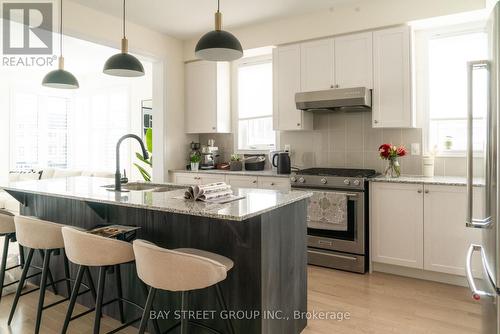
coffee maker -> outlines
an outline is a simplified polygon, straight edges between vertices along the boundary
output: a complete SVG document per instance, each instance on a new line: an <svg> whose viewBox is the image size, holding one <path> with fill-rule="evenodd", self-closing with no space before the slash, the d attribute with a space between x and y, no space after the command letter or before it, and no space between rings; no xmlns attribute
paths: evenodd
<svg viewBox="0 0 500 334"><path fill-rule="evenodd" d="M208 145L203 145L201 149L201 154L200 169L215 169L218 163L219 165L220 162L220 154L218 146L214 146L215 143L213 139L208 140Z"/></svg>

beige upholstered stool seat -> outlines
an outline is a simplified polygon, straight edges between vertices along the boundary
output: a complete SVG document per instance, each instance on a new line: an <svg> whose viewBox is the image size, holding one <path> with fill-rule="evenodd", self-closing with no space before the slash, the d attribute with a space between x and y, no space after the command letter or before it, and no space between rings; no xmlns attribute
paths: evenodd
<svg viewBox="0 0 500 334"><path fill-rule="evenodd" d="M171 250L159 247L149 242L142 240L135 240L133 243L134 252L136 257L136 265L139 278L148 285L157 289L172 291L187 291L205 288L216 284L222 281L226 278L229 264L226 259L226 265L213 259L195 254L176 250ZM210 253L213 258L215 254Z"/></svg>
<svg viewBox="0 0 500 334"><path fill-rule="evenodd" d="M66 253L70 261L76 264L86 266L96 266L101 267L121 264L134 261L134 253L131 244L127 242L91 234L79 229L67 226L62 228L62 233L65 245Z"/></svg>
<svg viewBox="0 0 500 334"><path fill-rule="evenodd" d="M0 235L14 233L15 231L14 214L8 211L0 209Z"/></svg>
<svg viewBox="0 0 500 334"><path fill-rule="evenodd" d="M44 250L64 248L64 242L62 236L61 230L64 225L46 221L34 217L20 216L15 216L14 218L17 240L22 246L34 249L40 249Z"/></svg>
<svg viewBox="0 0 500 334"><path fill-rule="evenodd" d="M234 262L230 259L224 256L214 253L198 249L190 248L177 248L179 249L174 249L175 251L207 258L220 263L225 266L227 271L231 270L234 266Z"/></svg>
<svg viewBox="0 0 500 334"><path fill-rule="evenodd" d="M144 334L157 289L181 293L181 312L189 311L189 294L193 291L214 286L219 304L224 311L228 311L223 295L222 290L219 283L225 280L228 272L234 265L233 261L223 256L202 250L189 248L182 248L171 250L159 247L152 243L144 240L134 240L133 247L136 259L136 267L139 278L150 287L138 334ZM195 326L214 333L221 333L221 332L196 321L191 321L184 315L179 322L169 329L166 333L170 333L180 325L180 333L189 333L188 326ZM235 334L234 327L229 317L226 321L228 333Z"/></svg>

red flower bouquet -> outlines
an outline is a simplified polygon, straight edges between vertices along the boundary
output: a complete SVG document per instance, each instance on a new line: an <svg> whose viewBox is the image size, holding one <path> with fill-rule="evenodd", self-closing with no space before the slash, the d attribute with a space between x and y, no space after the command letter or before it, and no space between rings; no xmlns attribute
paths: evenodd
<svg viewBox="0 0 500 334"><path fill-rule="evenodd" d="M379 148L379 154L381 159L390 161L388 165L384 171L384 175L388 177L399 177L401 173L399 163L397 159L399 157L403 157L407 155L407 149L403 146L395 146L391 144L382 144Z"/></svg>

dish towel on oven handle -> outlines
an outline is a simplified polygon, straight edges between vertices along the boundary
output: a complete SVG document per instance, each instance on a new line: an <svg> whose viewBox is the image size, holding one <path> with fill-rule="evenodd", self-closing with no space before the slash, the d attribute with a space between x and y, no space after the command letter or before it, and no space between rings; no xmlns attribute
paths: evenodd
<svg viewBox="0 0 500 334"><path fill-rule="evenodd" d="M307 217L308 227L311 228L342 231L347 231L347 205L348 199L346 194L344 193L328 191L314 191L309 203Z"/></svg>

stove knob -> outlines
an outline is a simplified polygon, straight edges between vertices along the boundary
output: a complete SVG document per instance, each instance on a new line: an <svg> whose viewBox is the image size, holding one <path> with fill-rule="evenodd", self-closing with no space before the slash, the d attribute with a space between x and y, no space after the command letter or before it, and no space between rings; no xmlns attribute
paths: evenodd
<svg viewBox="0 0 500 334"><path fill-rule="evenodd" d="M350 180L349 179L345 179L344 182L345 185L350 185Z"/></svg>
<svg viewBox="0 0 500 334"><path fill-rule="evenodd" d="M354 180L353 183L355 186L359 186L360 185L360 181L358 180Z"/></svg>
<svg viewBox="0 0 500 334"><path fill-rule="evenodd" d="M297 180L295 176L293 176L290 178L291 182L296 182Z"/></svg>
<svg viewBox="0 0 500 334"><path fill-rule="evenodd" d="M323 178L319 181L323 184L326 184L327 183L327 179L325 178Z"/></svg>
<svg viewBox="0 0 500 334"><path fill-rule="evenodd" d="M302 177L301 177L297 180L301 183L304 183L305 181L306 180Z"/></svg>

